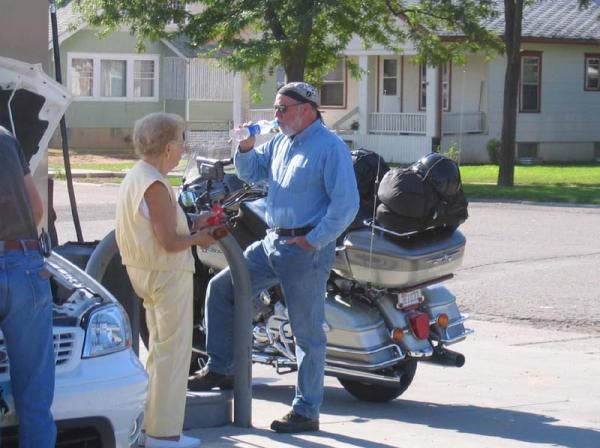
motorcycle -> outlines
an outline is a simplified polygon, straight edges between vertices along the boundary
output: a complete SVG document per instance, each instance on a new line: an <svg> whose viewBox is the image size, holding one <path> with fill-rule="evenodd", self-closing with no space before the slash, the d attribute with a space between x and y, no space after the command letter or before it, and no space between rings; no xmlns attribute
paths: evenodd
<svg viewBox="0 0 600 448"><path fill-rule="evenodd" d="M436 228L401 235L381 227L372 218L357 228L348 229L338 240L335 260L328 282L325 300L325 328L327 339L325 374L336 377L345 389L359 400L378 402L393 400L407 390L415 376L418 362L425 361L444 366L462 367L466 357L446 347L464 340L472 331L463 325L468 316L459 311L455 297L442 283L451 278L462 261L466 240L462 233L456 229ZM247 184L227 169L233 160L217 160L204 157L195 152L190 157L178 195L179 204L190 216L212 208L218 203L230 231L242 249L266 235L265 210L266 184ZM281 288L275 287L261 294L253 303L253 341L252 362L273 366L279 375L297 370L293 334ZM213 275L228 265L220 247L194 248L196 264L194 314L194 346L190 373L205 365L207 359L203 320L206 285Z"/></svg>

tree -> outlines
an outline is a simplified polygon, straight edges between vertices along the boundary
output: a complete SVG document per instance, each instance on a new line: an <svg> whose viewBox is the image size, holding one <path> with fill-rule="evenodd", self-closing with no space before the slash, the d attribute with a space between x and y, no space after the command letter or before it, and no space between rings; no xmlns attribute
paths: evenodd
<svg viewBox="0 0 600 448"><path fill-rule="evenodd" d="M265 71L279 65L284 67L288 81L306 80L318 84L335 63L354 35L359 36L367 47L376 43L398 50L405 40L412 39L420 51L420 60L435 64L451 59L460 60L466 51L486 50L499 45L498 39L479 25L480 19L493 13L493 0L423 0L419 2L388 0L196 0L179 1L157 0L80 0L79 6L87 23L108 32L124 24L136 36L141 46L144 39L155 39L167 36L166 25L171 22L178 24L178 32L186 35L206 56L218 51L221 55L221 62L230 69L248 74L254 87L263 83ZM460 39L442 41L436 30L443 29L464 36ZM204 9L193 15L181 7L185 4L200 4ZM360 75L358 67L351 63L347 65L355 77ZM214 48L207 50L201 46L211 42ZM397 16L403 18L404 23L397 20Z"/></svg>
<svg viewBox="0 0 600 448"><path fill-rule="evenodd" d="M505 72L503 107L503 118L501 134L501 143L500 160L497 186L514 186L515 147L516 139L517 103L520 71L522 23L524 0L504 0L505 10L505 27L504 36L507 64Z"/></svg>

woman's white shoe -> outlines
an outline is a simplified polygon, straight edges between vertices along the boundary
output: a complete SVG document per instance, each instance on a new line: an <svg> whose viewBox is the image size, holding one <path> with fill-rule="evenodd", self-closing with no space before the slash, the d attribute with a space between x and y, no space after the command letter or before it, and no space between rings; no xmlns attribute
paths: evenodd
<svg viewBox="0 0 600 448"><path fill-rule="evenodd" d="M169 440L159 439L145 435L145 447L148 448L197 448L201 446L201 439L189 437L181 434L178 441L173 440Z"/></svg>

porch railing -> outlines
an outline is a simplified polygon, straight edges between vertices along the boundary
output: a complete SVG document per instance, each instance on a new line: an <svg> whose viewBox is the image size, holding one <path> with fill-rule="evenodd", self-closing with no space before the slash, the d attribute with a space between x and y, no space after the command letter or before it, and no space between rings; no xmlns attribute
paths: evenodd
<svg viewBox="0 0 600 448"><path fill-rule="evenodd" d="M426 122L424 113L371 113L369 116L369 132L383 134L424 134L426 130Z"/></svg>
<svg viewBox="0 0 600 448"><path fill-rule="evenodd" d="M369 132L377 134L389 134L391 135L410 134L422 135L426 133L426 117L425 113L371 113L369 116ZM452 134L479 133L484 132L485 128L485 114L480 112L456 113L448 112L442 114L442 129L444 135Z"/></svg>

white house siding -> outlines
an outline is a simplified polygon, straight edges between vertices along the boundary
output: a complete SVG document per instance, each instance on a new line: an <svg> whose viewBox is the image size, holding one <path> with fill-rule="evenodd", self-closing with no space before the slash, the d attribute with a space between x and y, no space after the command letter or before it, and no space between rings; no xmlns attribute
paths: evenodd
<svg viewBox="0 0 600 448"><path fill-rule="evenodd" d="M593 159L594 142L600 141L600 92L584 91L584 53L600 53L600 45L571 45L523 44L523 50L542 51L541 88L541 113L518 113L517 122L517 142L531 142L538 143L538 157L545 161L589 161ZM499 57L489 64L489 105L488 109L489 137L500 138L502 123L502 108L505 62L505 57Z"/></svg>
<svg viewBox="0 0 600 448"><path fill-rule="evenodd" d="M430 143L424 135L399 136L367 134L340 134L340 137L349 145L350 149L355 149L364 148L377 151L386 161L391 163L410 164L430 152Z"/></svg>

